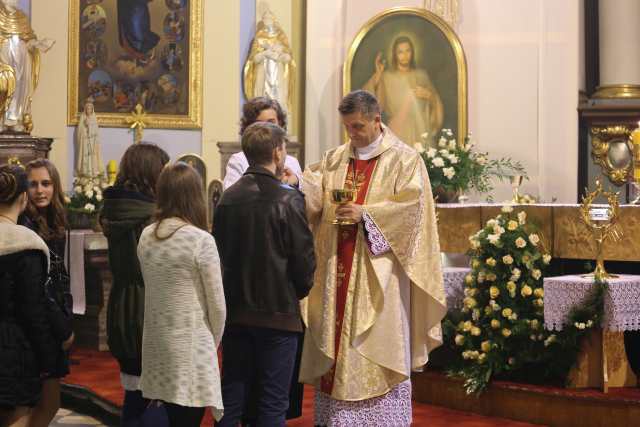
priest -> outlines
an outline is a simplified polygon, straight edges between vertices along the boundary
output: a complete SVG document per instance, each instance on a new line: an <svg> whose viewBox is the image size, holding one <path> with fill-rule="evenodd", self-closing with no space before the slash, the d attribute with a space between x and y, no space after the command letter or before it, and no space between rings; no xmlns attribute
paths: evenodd
<svg viewBox="0 0 640 427"><path fill-rule="evenodd" d="M307 325L300 376L301 381L316 386L315 425L384 425L409 426L411 422L411 371L421 369L428 360L428 353L442 343L440 323L446 312L435 211L427 172L419 153L400 140L381 122L380 105L370 92L359 90L345 96L338 109L350 141L325 153L318 167L307 170L304 176L307 211L316 242L317 268L313 287L303 308L303 317ZM356 195L354 202L331 207L331 189L355 189ZM350 221L353 225L332 225L333 218Z"/></svg>

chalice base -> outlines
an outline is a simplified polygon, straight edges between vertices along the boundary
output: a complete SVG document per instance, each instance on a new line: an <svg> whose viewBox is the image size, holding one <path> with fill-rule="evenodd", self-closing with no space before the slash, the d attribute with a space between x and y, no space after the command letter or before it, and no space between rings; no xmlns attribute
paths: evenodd
<svg viewBox="0 0 640 427"><path fill-rule="evenodd" d="M354 225L355 223L354 221L346 219L338 220L340 219L335 219L330 222L334 225Z"/></svg>
<svg viewBox="0 0 640 427"><path fill-rule="evenodd" d="M616 274L604 273L606 274L599 276L604 279L614 278L618 278L620 276ZM588 273L590 274L584 274L580 276L583 278L596 278L596 274L594 273Z"/></svg>

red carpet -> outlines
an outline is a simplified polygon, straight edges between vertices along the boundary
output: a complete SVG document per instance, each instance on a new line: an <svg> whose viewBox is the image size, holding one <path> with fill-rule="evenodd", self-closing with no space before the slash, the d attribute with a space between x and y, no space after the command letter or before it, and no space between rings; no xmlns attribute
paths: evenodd
<svg viewBox="0 0 640 427"><path fill-rule="evenodd" d="M122 404L124 393L120 385L119 372L117 363L108 352L101 352L83 349L75 349L72 354L71 374L64 379L64 383L81 386L89 390L103 399L119 407ZM514 427L525 427L532 426L532 424L497 418L480 416L430 405L413 402L413 426L448 427L452 426L465 427L482 427L491 426ZM303 427L313 426L313 388L306 386L302 417L288 422L286 426L297 427ZM213 420L208 410L202 425L211 426Z"/></svg>

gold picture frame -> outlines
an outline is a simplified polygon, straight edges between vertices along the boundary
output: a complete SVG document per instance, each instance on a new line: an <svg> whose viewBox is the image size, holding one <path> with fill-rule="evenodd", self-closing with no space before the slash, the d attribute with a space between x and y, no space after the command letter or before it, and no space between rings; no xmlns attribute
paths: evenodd
<svg viewBox="0 0 640 427"><path fill-rule="evenodd" d="M69 5L68 106L67 123L71 126L77 125L86 97L91 96L89 84L93 72L103 71L100 61L112 67L119 66L120 80L112 79L113 86L109 89L109 80L99 81L103 85L106 101L94 102L99 125L109 127L128 127L126 120L145 90L147 100L159 99L157 108L146 108L149 128L197 129L202 128L202 29L203 11L202 0L159 0L149 4L150 27L160 38L153 52L147 58L129 60L136 67L151 67L150 62L156 61L155 70L163 69L159 78L149 71L150 78L135 76L140 68L134 68L134 73L126 73L124 47L116 46L120 29L114 10L118 11L117 0L71 0ZM87 8L99 6L96 23L86 22ZM95 25L92 35L86 36L87 25ZM124 93L126 102L116 101L116 95ZM90 61L97 65L95 69L86 70ZM98 49L99 43L103 43L102 50ZM87 46L94 43L92 50ZM109 90L113 99L109 100ZM107 77L112 76L105 70Z"/></svg>
<svg viewBox="0 0 640 427"><path fill-rule="evenodd" d="M411 39L412 65L417 70L422 69L431 88L440 96L442 108L442 125L428 137L428 143L433 144L441 129L448 128L454 132L459 143L463 143L467 133L467 68L465 54L460 40L453 29L440 17L424 9L419 8L397 7L382 12L370 19L359 31L350 45L343 71L343 91L345 95L355 89L365 89L370 90L372 77L367 79L375 70L379 57L387 59L381 60L387 72L390 53L392 65L396 65L396 53L391 51L393 46L402 44L397 42L403 37ZM413 126L414 132L397 130L406 130L410 126L393 125L394 119L385 114L385 102L376 92L383 110L383 120L406 144L425 143L420 139L424 133L419 131L420 126ZM438 119L432 114L429 118L435 123ZM451 82L451 76L455 72L455 82Z"/></svg>
<svg viewBox="0 0 640 427"><path fill-rule="evenodd" d="M611 126L595 126L590 129L592 150L591 151L591 156L595 164L599 165L603 175L607 176L610 182L617 186L620 186L626 183L632 174L633 162L633 146L630 137L633 127L625 125L615 125Z"/></svg>

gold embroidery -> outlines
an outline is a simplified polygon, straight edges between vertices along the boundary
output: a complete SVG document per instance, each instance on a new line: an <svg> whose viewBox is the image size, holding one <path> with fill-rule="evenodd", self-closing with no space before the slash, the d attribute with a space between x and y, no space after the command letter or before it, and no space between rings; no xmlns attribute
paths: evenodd
<svg viewBox="0 0 640 427"><path fill-rule="evenodd" d="M388 150L378 157L365 198L368 213L384 233L394 253L373 259L368 253L362 227L354 228L356 236L355 252L349 280L347 300L341 329L337 332L336 300L338 275L336 246L342 236L342 230L321 219L328 202L324 197L324 189L346 187L348 173L350 145L341 146L325 155L319 174L305 173L305 190L309 192L307 199L307 211L314 230L318 266L315 275L315 284L309 296L305 321L308 327L300 374L302 382L317 385L336 363L332 394L333 399L348 400L362 400L382 395L409 377L411 368L422 367L426 362L428 352L442 342L434 333L445 313L440 257L434 210L427 173L421 158L389 132L385 134L380 150ZM410 337L404 337L401 312L403 303L399 291L401 283L399 275L391 271L391 265L401 268L411 282L411 305L421 308L410 312ZM340 333L340 346L336 353L335 335ZM358 172L353 184L357 187L360 180Z"/></svg>
<svg viewBox="0 0 640 427"><path fill-rule="evenodd" d="M350 189L354 188L353 176L355 175L356 179L355 187L358 194L359 193L363 185L366 180L366 176L364 171L358 171L354 174L352 170L351 172L347 177L345 181L345 187Z"/></svg>

